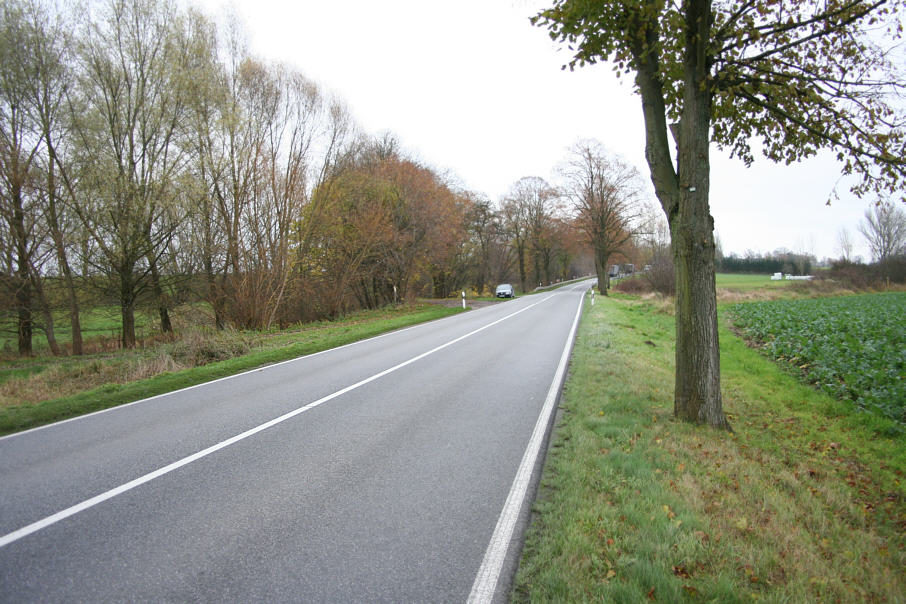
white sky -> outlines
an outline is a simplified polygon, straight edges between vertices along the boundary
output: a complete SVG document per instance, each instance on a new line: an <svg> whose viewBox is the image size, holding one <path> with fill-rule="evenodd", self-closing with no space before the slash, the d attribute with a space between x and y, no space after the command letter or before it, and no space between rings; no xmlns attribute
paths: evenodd
<svg viewBox="0 0 906 604"><path fill-rule="evenodd" d="M439 171L452 171L467 187L496 201L522 176L539 176L554 181L554 167L565 158L567 148L580 138L594 138L638 167L647 181L641 105L628 80L618 81L607 64L568 71L559 69L571 56L548 38L546 31L530 25L527 18L551 3L537 0L189 0L216 18L224 6L233 6L248 29L252 51L263 58L287 62L344 99L357 120L368 133L393 132L406 149ZM829 207L824 205L841 173L833 160L817 159L787 167L758 157L751 170L714 149L711 170L711 209L725 253L766 252L781 248L838 258L838 232L843 226L849 230L855 253L869 259L867 246L856 228L871 200L856 200L843 186L837 187L841 198Z"/></svg>

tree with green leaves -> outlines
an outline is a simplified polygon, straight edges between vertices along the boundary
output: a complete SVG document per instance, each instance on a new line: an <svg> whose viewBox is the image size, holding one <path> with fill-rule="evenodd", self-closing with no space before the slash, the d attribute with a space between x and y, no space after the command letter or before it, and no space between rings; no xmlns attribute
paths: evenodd
<svg viewBox="0 0 906 604"><path fill-rule="evenodd" d="M185 88L181 76L185 69L187 41L176 25L182 17L172 2L108 0L95 21L87 22L80 38L79 97L72 103L82 109L73 118L75 135L82 150L82 198L74 207L102 257L98 268L116 282L122 317L122 344L125 349L135 347L135 309L141 293L151 290L160 299L159 268L169 251L174 234L182 221L176 182L186 158L179 144L186 112ZM160 304L162 329L167 329L164 304Z"/></svg>
<svg viewBox="0 0 906 604"><path fill-rule="evenodd" d="M826 149L836 153L844 174L861 176L850 189L856 194L898 192L906 176L904 117L890 102L903 88L903 77L884 44L901 36L903 0L674 0L555 0L553 6L533 17L533 23L546 28L553 39L567 43L573 54L569 68L610 60L620 74L634 74L635 90L641 96L646 140L645 154L655 192L669 223L676 278L676 367L674 413L679 419L730 428L722 409L714 270L714 226L709 207L710 149L712 143L748 163L754 160L753 140L758 140L763 154L774 161L792 164ZM671 154L671 132L676 145L675 159Z"/></svg>

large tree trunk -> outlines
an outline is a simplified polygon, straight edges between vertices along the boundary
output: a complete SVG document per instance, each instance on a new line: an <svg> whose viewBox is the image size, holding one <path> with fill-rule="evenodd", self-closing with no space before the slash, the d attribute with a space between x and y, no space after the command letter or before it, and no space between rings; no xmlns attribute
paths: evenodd
<svg viewBox="0 0 906 604"><path fill-rule="evenodd" d="M63 269L65 282L69 299L69 306L71 337L72 351L72 355L82 355L84 351L83 348L83 341L80 322L80 309L76 290L70 268L67 262Z"/></svg>
<svg viewBox="0 0 906 604"><path fill-rule="evenodd" d="M206 269L208 300L212 307L214 314L215 329L221 330L225 329L226 323L225 315L226 311L222 293L223 287L221 278L219 283L217 278L209 266L206 265Z"/></svg>
<svg viewBox="0 0 906 604"><path fill-rule="evenodd" d="M677 131L677 165L675 170L670 155L663 86L655 53L648 53L646 49L656 46L659 33L656 18L637 23L639 34L633 49L637 64L637 82L642 99L646 138L646 156L655 190L670 225L674 258L676 293L676 367L674 413L678 419L730 429L722 410L714 271L714 253L713 220L709 213L708 197L709 193L710 91L708 84L707 48L711 23L710 0L687 0L685 18L687 35L682 113Z"/></svg>
<svg viewBox="0 0 906 604"><path fill-rule="evenodd" d="M675 304L676 334L676 367L674 413L678 419L725 428L730 428L723 413L720 386L720 363L715 291L713 229L706 196L693 196L699 199L681 201L680 210L671 226L675 270L676 300Z"/></svg>
<svg viewBox="0 0 906 604"><path fill-rule="evenodd" d="M710 24L710 2L706 0L689 0L686 7L687 43L686 47L683 109L678 131L679 135L677 162L679 187L675 209L668 215L673 246L676 292L676 343L675 416L684 420L728 429L729 425L722 410L719 349L715 289L713 220L709 210L710 165L709 158L711 99L707 84L708 70L706 55Z"/></svg>
<svg viewBox="0 0 906 604"><path fill-rule="evenodd" d="M597 283L599 292L603 295L607 295L609 287L609 276L606 263L608 256L596 251L595 256L595 268L597 276Z"/></svg>

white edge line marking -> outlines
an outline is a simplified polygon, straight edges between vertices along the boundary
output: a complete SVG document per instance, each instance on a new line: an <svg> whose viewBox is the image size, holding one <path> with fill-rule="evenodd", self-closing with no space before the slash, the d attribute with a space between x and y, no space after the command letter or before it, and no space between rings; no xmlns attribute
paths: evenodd
<svg viewBox="0 0 906 604"><path fill-rule="evenodd" d="M453 318L458 315L444 317L393 330L367 338L324 350L277 362L264 365L238 373L225 376L149 397L110 407L89 413L1 436L0 441L20 436L41 430L84 419L97 415L123 409L160 398L199 388L252 373L266 370L335 351L369 342L426 326L439 321Z"/></svg>
<svg viewBox="0 0 906 604"><path fill-rule="evenodd" d="M119 495L151 481L274 426L349 392L398 370L526 311L552 298L553 294L532 304L398 364L317 400L195 453L79 503L0 537L0 548Z"/></svg>
<svg viewBox="0 0 906 604"><path fill-rule="evenodd" d="M536 463L564 377L585 298L583 293L566 343L545 401L515 477L472 587L468 600L469 604L484 604L492 601L516 523L523 505L534 467Z"/></svg>

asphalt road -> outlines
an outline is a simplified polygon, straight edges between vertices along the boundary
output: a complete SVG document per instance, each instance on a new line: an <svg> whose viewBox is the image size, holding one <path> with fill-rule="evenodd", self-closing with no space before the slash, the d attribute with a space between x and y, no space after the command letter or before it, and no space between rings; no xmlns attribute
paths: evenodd
<svg viewBox="0 0 906 604"><path fill-rule="evenodd" d="M0 439L0 602L251 602L453 602L501 600L508 589L540 462L532 451L543 450L586 283L526 297L155 398Z"/></svg>

